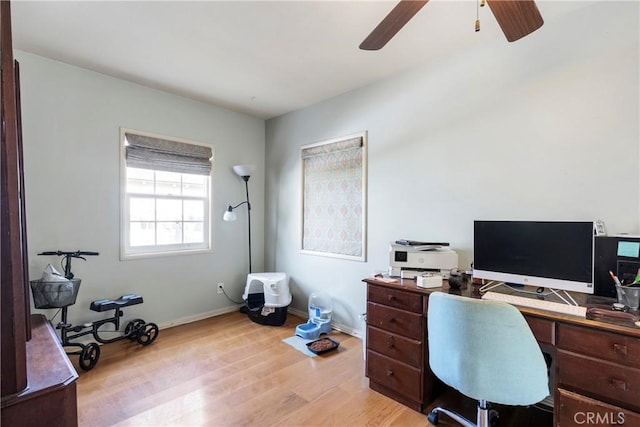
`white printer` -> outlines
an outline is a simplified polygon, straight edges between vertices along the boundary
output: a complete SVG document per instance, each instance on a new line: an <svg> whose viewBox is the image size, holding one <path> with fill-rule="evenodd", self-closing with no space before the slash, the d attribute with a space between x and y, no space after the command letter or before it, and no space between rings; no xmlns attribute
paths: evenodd
<svg viewBox="0 0 640 427"><path fill-rule="evenodd" d="M422 242L410 240L398 240L390 243L390 256L389 275L394 277L409 278L413 278L425 272L436 272L442 275L444 279L448 279L450 270L458 268L458 254L453 250L448 247L450 243L436 242Z"/></svg>

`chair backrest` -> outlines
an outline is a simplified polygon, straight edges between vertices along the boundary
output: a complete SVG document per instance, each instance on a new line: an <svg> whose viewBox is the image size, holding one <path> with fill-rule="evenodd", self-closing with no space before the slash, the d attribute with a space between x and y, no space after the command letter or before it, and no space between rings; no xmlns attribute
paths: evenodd
<svg viewBox="0 0 640 427"><path fill-rule="evenodd" d="M428 306L428 326L429 364L435 375L442 381L470 398L508 405L529 405L539 402L549 395L548 372L542 352L522 314L513 306L500 302L476 299L438 292L429 295Z"/></svg>

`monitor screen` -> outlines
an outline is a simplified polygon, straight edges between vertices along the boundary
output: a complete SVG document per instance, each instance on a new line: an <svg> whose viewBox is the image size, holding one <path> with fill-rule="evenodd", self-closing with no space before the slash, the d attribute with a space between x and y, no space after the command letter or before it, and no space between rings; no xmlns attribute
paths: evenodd
<svg viewBox="0 0 640 427"><path fill-rule="evenodd" d="M474 253L473 274L475 278L495 280L515 284L566 290L593 294L594 222L530 221L474 221Z"/></svg>

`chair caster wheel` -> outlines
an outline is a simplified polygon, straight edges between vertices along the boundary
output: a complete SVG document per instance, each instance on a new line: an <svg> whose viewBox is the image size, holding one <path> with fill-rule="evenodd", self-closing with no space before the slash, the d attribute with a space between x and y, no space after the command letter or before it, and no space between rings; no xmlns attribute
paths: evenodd
<svg viewBox="0 0 640 427"><path fill-rule="evenodd" d="M497 410L490 410L489 413L489 426L492 427L497 427L500 425L499 418L499 414Z"/></svg>
<svg viewBox="0 0 640 427"><path fill-rule="evenodd" d="M434 410L429 413L427 417L428 421L433 425L438 425L439 420L438 413L438 412Z"/></svg>

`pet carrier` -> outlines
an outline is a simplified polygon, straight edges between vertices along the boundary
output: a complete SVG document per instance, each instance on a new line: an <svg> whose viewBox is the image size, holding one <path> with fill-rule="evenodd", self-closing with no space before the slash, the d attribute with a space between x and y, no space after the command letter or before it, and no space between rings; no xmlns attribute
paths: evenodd
<svg viewBox="0 0 640 427"><path fill-rule="evenodd" d="M286 320L287 310L292 298L289 289L289 279L286 273L278 272L271 273L252 273L248 274L245 289L242 297L245 302L248 314L251 320L260 324L274 326L281 326Z"/></svg>

